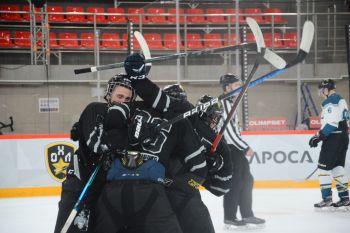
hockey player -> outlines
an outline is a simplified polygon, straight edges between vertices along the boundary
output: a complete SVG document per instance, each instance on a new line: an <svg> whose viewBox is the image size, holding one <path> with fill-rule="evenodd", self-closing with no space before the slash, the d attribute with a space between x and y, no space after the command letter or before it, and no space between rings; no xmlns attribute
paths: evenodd
<svg viewBox="0 0 350 233"><path fill-rule="evenodd" d="M111 78L108 82L105 97L106 103L92 102L83 111L78 122L74 124L71 133L71 138L75 141L79 141L79 147L74 156L67 170L67 178L62 184L62 188L61 199L59 203L59 210L54 233L59 233L68 217L83 188L103 153L109 150L123 149L128 145L127 134L127 129L113 126L115 123L114 114L120 110L127 111L128 107L125 103L135 100L135 94L130 81L122 73ZM99 172L97 177L90 188L89 193L83 203L82 209L77 215L68 232L72 233L83 232L93 232L92 225L94 221L94 205L100 192L101 188L105 182L105 177L106 173L103 170Z"/></svg>
<svg viewBox="0 0 350 233"><path fill-rule="evenodd" d="M260 218L255 217L252 208L252 192L254 179L250 171L249 163L245 156L253 156L254 152L242 138L238 126L238 117L236 113L224 132L224 137L229 147L231 155L233 167L233 171L232 185L230 191L224 195L223 201L224 211L224 219L225 227L230 228L245 228L250 226L257 227L263 227L265 220ZM225 94L241 86L240 80L234 74L226 74L220 77L220 83ZM226 119L231 109L234 99L222 100L223 110L223 118ZM242 220L239 220L236 215L238 207L239 207Z"/></svg>
<svg viewBox="0 0 350 233"><path fill-rule="evenodd" d="M210 149L216 135L214 130L221 117L221 110L220 105L216 104L190 117L193 126L206 149L207 166L209 171L203 186L215 195L221 196L229 191L230 183L232 176L232 167L227 146L223 141L219 143L218 148L214 154L209 154ZM173 208L178 218L181 228L184 233L215 232L208 209L202 201L198 190L189 190L189 192L184 192L173 187L168 187L167 193ZM182 113L192 109L193 105L188 102L186 93L182 86L177 84L173 84L164 88L163 91L173 98L181 102L182 110L177 109ZM176 177L187 171L186 161L182 161L173 156L169 171L169 177ZM198 103L201 104L211 101L212 97L206 95L201 97ZM192 220L193 216L197 216L195 221Z"/></svg>
<svg viewBox="0 0 350 233"><path fill-rule="evenodd" d="M318 173L321 190L322 201L313 205L317 209L326 208L332 206L336 208L346 207L350 209L349 193L348 188L348 180L344 168L349 141L348 130L349 113L346 101L339 95L335 91L336 87L335 82L330 79L322 81L319 85L319 94L325 99L322 103L321 124L321 128L319 132L309 140L310 147L316 147L321 140L322 144L318 162ZM333 203L332 198L332 178L335 180L339 198L339 202Z"/></svg>
<svg viewBox="0 0 350 233"><path fill-rule="evenodd" d="M172 118L173 114L167 110L173 106L169 97L160 90L153 89L155 85L146 78L144 58L138 54L132 54L125 59L125 69L136 91L144 101L137 101L130 105L130 114L132 122L128 128L128 136L130 144L127 152L114 160L107 174L107 182L98 201L97 208L97 220L95 232L100 233L114 233L121 230L125 227L128 232L165 233L182 232L165 192L165 186L170 185L183 190L192 190L202 184L207 172L207 168L202 146L189 121L185 119L161 129L156 129L155 126L168 119ZM189 172L180 177L170 180L165 177L165 173L169 165L169 158L174 150L181 151L181 159L186 159L189 167Z"/></svg>

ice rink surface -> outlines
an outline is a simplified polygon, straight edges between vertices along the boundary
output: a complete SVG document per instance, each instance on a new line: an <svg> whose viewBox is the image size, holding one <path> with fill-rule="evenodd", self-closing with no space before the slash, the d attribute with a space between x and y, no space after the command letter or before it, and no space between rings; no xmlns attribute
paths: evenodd
<svg viewBox="0 0 350 233"><path fill-rule="evenodd" d="M217 233L236 232L260 232L283 233L350 233L350 212L315 212L313 208L314 203L320 201L320 191L317 189L255 189L253 200L254 211L256 216L266 219L266 225L264 229L244 231L230 231L224 230L223 221L223 217L222 198L215 197L206 191L202 191L202 198L208 207L212 217L214 224ZM53 230L57 212L57 203L60 197L57 196L53 197L17 198L6 198L0 199L0 233L51 233ZM332 196L337 200L335 193ZM195 222L195 215L193 219Z"/></svg>

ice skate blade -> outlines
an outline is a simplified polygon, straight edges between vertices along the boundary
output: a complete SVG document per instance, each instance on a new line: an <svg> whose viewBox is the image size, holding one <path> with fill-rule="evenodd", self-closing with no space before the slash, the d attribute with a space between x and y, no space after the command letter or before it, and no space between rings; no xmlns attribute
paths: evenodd
<svg viewBox="0 0 350 233"><path fill-rule="evenodd" d="M225 224L224 229L224 230L231 231L250 231L259 230L265 228L266 225L264 224L247 224L243 226L237 226L229 224Z"/></svg>
<svg viewBox="0 0 350 233"><path fill-rule="evenodd" d="M231 231L244 231L248 229L248 226L247 225L239 226L234 225L230 224L225 224L224 226L224 230Z"/></svg>
<svg viewBox="0 0 350 233"><path fill-rule="evenodd" d="M335 207L331 206L327 207L318 208L320 207L314 207L315 211L318 212L334 212L336 211Z"/></svg>

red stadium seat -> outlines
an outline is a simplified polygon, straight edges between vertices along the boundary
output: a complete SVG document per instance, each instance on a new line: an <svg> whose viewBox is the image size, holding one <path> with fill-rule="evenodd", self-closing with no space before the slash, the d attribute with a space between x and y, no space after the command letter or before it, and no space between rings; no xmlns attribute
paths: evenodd
<svg viewBox="0 0 350 233"><path fill-rule="evenodd" d="M176 22L176 15L175 17L176 12L176 8L169 8L167 12L170 14L172 14L175 16L168 16L168 22L172 24L175 24ZM179 20L180 24L184 24L184 16L182 15L180 15ZM179 14L184 14L185 12L185 11L183 8L179 8Z"/></svg>
<svg viewBox="0 0 350 233"><path fill-rule="evenodd" d="M30 15L29 13L25 13L24 15L23 13L23 19L27 21L31 20L30 19ZM24 5L23 7L23 11L30 12L30 10L29 5ZM35 20L37 21L41 21L42 18L40 14L36 14L35 16ZM35 8L35 13L39 13L41 12L41 8Z"/></svg>
<svg viewBox="0 0 350 233"><path fill-rule="evenodd" d="M215 15L217 16L207 16L207 21L210 23L217 24L226 23L225 17L221 15L221 16L219 15ZM220 8L210 8L208 9L207 9L206 13L209 14L224 14L224 10Z"/></svg>
<svg viewBox="0 0 350 233"><path fill-rule="evenodd" d="M274 16L265 16L265 21L269 23L272 23L272 18L274 19L274 23L277 24L285 24L287 23L287 19L286 21L283 17L284 16L278 15ZM277 8L268 8L264 10L264 13L282 13L281 9Z"/></svg>
<svg viewBox="0 0 350 233"><path fill-rule="evenodd" d="M10 31L0 31L0 47L12 47L13 45L11 38L11 36Z"/></svg>
<svg viewBox="0 0 350 233"><path fill-rule="evenodd" d="M154 33L150 34L144 34L144 37L147 42L147 43L149 47L149 48L154 49L162 49L164 48L162 44L162 40L160 34Z"/></svg>
<svg viewBox="0 0 350 233"><path fill-rule="evenodd" d="M166 17L158 14L160 14L165 13L164 8L148 8L147 11L148 14L155 14L153 15L147 16L147 22L152 23L162 24L167 23Z"/></svg>
<svg viewBox="0 0 350 233"><path fill-rule="evenodd" d="M128 45L128 34L124 33L122 37L123 39L122 47L123 45L123 47L127 47ZM137 40L135 38L133 41L134 46L133 49L140 49L140 46Z"/></svg>
<svg viewBox="0 0 350 233"><path fill-rule="evenodd" d="M222 39L221 34L216 33L214 34L204 34L204 38L203 36L204 42L204 47L209 48L215 48L222 47Z"/></svg>
<svg viewBox="0 0 350 233"><path fill-rule="evenodd" d="M140 19L139 15L141 15L141 19L142 23L146 23L146 17L144 16L144 12L145 13L143 8L128 8L128 14L138 14L136 15L130 15L128 16L129 20L133 22L134 23L139 23Z"/></svg>
<svg viewBox="0 0 350 233"><path fill-rule="evenodd" d="M231 35L230 33L230 44L228 39L229 37L227 33L225 33L224 36L224 46L232 45L236 45L237 43L236 41L237 35L232 33ZM239 42L240 44L240 39Z"/></svg>
<svg viewBox="0 0 350 233"><path fill-rule="evenodd" d="M61 22L65 21L65 18L63 14L49 14L48 16L48 20L51 22ZM50 13L59 13L63 12L63 8L60 6L47 6L47 12Z"/></svg>
<svg viewBox="0 0 350 233"><path fill-rule="evenodd" d="M255 19L257 23L265 23L265 20L264 20L262 15L256 15L254 14L258 14L262 13L262 10L259 8L247 8L243 11L247 14L252 14L248 17L254 18Z"/></svg>
<svg viewBox="0 0 350 233"><path fill-rule="evenodd" d="M187 48L190 49L202 49L203 47L201 39L201 35L196 33L189 33L186 38L187 40Z"/></svg>
<svg viewBox="0 0 350 233"><path fill-rule="evenodd" d="M104 8L102 7L88 7L87 10L88 13L105 13ZM99 23L106 23L106 20L105 15L96 15L96 22ZM92 15L88 15L87 17L88 21L93 22L94 20L94 16Z"/></svg>
<svg viewBox="0 0 350 233"><path fill-rule="evenodd" d="M107 18L108 21L112 23L126 23L126 19L125 15L108 15ZM125 14L125 9L123 8L109 8L108 7L107 12L110 13Z"/></svg>
<svg viewBox="0 0 350 233"><path fill-rule="evenodd" d="M206 23L206 21L204 15L199 15L191 16L191 14L204 14L204 9L195 8L191 8L187 10L187 14L188 14L187 18L187 22L190 24L201 24Z"/></svg>
<svg viewBox="0 0 350 233"><path fill-rule="evenodd" d="M277 48L281 48L283 47L282 42L282 40L281 33L276 33L275 31L273 40L272 39L272 33L265 33L263 34L264 36L266 47L272 48L272 47ZM273 43L271 42L273 41Z"/></svg>
<svg viewBox="0 0 350 233"><path fill-rule="evenodd" d="M22 19L21 15L18 13L1 13L0 15L0 19L2 20L17 21L21 21ZM19 5L0 5L0 11L20 11L20 9Z"/></svg>
<svg viewBox="0 0 350 233"><path fill-rule="evenodd" d="M249 43L255 43L255 41L256 43L255 38L253 33L247 33L246 41L247 40L246 42Z"/></svg>
<svg viewBox="0 0 350 233"><path fill-rule="evenodd" d="M297 48L297 33L295 32L286 32L284 35L284 47L291 48Z"/></svg>
<svg viewBox="0 0 350 233"><path fill-rule="evenodd" d="M57 42L57 38L56 33L52 32L49 33L49 38L50 48L58 48L59 46Z"/></svg>
<svg viewBox="0 0 350 233"><path fill-rule="evenodd" d="M50 48L57 48L60 46L57 43L57 38L55 33L54 32L50 32L49 35L49 44ZM40 39L37 43L38 46L42 46L42 42ZM40 32L38 32L37 35L37 37L41 37L42 33Z"/></svg>
<svg viewBox="0 0 350 233"><path fill-rule="evenodd" d="M233 14L230 17L231 23L236 23L236 9L232 8L230 8L226 10L227 15L228 14ZM244 16L239 16L239 23L245 23L245 21ZM243 13L243 9L239 9L239 13Z"/></svg>
<svg viewBox="0 0 350 233"><path fill-rule="evenodd" d="M164 48L169 49L173 49L175 50L177 48L177 44L176 40L177 38L176 34L170 33L165 33L164 36ZM180 45L180 49L183 49L184 47L182 41L181 41Z"/></svg>
<svg viewBox="0 0 350 233"><path fill-rule="evenodd" d="M14 34L14 42L15 46L22 47L31 47L31 35L29 31L16 31Z"/></svg>
<svg viewBox="0 0 350 233"><path fill-rule="evenodd" d="M94 33L81 33L80 37L81 45L82 48L94 48Z"/></svg>
<svg viewBox="0 0 350 233"><path fill-rule="evenodd" d="M85 15L81 14L69 14L71 15L67 15L66 17L69 22L83 23L87 22L84 20L86 20ZM69 13L83 13L84 11L83 7L77 7L67 6L66 11Z"/></svg>
<svg viewBox="0 0 350 233"><path fill-rule="evenodd" d="M102 36L102 48L111 49L117 49L122 48L120 41L121 42L119 35L120 34L110 33L103 33Z"/></svg>
<svg viewBox="0 0 350 233"><path fill-rule="evenodd" d="M59 33L59 44L61 47L68 48L79 48L78 42L78 38L77 33Z"/></svg>

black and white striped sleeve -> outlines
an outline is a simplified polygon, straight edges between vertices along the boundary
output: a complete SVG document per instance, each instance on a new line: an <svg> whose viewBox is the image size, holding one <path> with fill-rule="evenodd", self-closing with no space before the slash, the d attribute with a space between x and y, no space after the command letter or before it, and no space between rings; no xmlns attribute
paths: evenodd
<svg viewBox="0 0 350 233"><path fill-rule="evenodd" d="M240 150L243 151L247 150L250 146L242 139L238 125L237 114L235 114L233 118L229 123L227 126L227 128L224 132L224 137L228 144L232 144L233 145ZM232 103L228 100L224 100L223 102L222 100L223 108L223 119L226 119L232 107Z"/></svg>
<svg viewBox="0 0 350 233"><path fill-rule="evenodd" d="M224 141L221 141L218 146L217 151L217 155L221 156L223 160L223 165L218 171L213 174L209 174L206 179L206 180L203 184L204 187L213 194L217 196L221 196L226 194L226 193L230 191L231 184L232 180L233 168L232 162L230 154L229 149Z"/></svg>
<svg viewBox="0 0 350 233"><path fill-rule="evenodd" d="M132 79L132 85L138 95L144 100L146 104L160 112L166 112L168 111L172 101L170 97L163 92L157 85L147 78L143 79L137 80Z"/></svg>

